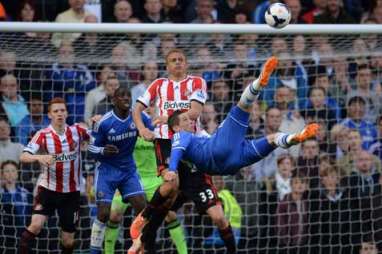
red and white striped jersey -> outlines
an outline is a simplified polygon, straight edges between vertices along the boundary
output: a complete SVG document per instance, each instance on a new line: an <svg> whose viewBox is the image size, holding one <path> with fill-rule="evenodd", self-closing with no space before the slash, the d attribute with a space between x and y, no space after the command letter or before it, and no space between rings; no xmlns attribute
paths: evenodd
<svg viewBox="0 0 382 254"><path fill-rule="evenodd" d="M55 163L48 168L43 168L43 172L39 179L37 185L41 186L50 190L62 193L80 191L82 173L81 166L81 156L80 145L83 140L88 140L89 136L86 129L77 124L70 126L66 126L65 133L58 135L51 125L37 132L32 139L24 149L24 152L28 152L32 154L49 154L54 156Z"/></svg>
<svg viewBox="0 0 382 254"><path fill-rule="evenodd" d="M157 112L155 113L159 116L171 116L174 111L179 110L186 111L190 109L191 105L191 101L195 100L196 101L204 104L207 98L207 88L205 80L203 78L196 76L187 76L183 81L174 81L167 78L160 78L153 81L144 94L136 100L148 107L153 105ZM167 124L163 124L155 127L155 134L156 138L171 139L172 133L169 129ZM200 130L200 121L197 121L196 128Z"/></svg>

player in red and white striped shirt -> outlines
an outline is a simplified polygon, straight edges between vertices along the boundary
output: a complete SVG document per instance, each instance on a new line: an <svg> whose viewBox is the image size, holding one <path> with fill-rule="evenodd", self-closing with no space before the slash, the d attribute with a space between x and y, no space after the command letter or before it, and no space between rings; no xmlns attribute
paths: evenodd
<svg viewBox="0 0 382 254"><path fill-rule="evenodd" d="M27 163L38 162L42 165L43 171L37 183L37 193L35 198L31 223L22 235L20 243L20 254L28 253L28 243L39 234L48 217L53 214L57 210L59 217L59 221L62 232L62 245L63 253L72 253L74 248L74 235L78 218L78 213L80 205L80 189L82 172L81 169L81 156L80 145L82 141L90 139L86 129L76 124L72 126L67 126L66 121L68 114L64 99L59 98L55 98L49 102L48 113L51 123L48 127L37 132L24 150L20 158L20 162Z"/></svg>
<svg viewBox="0 0 382 254"><path fill-rule="evenodd" d="M166 57L166 66L168 74L168 78L161 78L156 80L149 86L144 95L138 98L133 115L136 125L140 135L147 140L154 139L154 143L157 160L158 170L158 175L164 176L168 170L168 164L171 151L171 145L172 131L168 128L167 120L177 109L188 113L189 118L195 122L196 131L200 130L199 117L201 113L205 102L207 98L207 89L205 80L200 77L187 75L187 60L183 51L178 49L171 49ZM142 225L148 222L148 218L150 218L150 222L142 236L142 240L146 250L150 253L155 251L155 236L158 228L177 197L179 188L182 192L176 201L176 206L181 206L185 199L181 197L186 197L194 202L200 211L210 211L214 214L213 218L219 218L224 219L224 215L223 210L217 199L217 195L212 195L215 189L209 176L197 171L191 170L188 165L182 163L178 181L169 182L164 179L165 182L157 189L148 205L140 215L138 215L131 227L131 233L134 243L129 253L136 253L140 243L136 240L141 231ZM158 125L153 133L143 125L140 112L153 105L159 116L153 122ZM166 219L169 224L173 224L172 221L176 220L176 214L171 210ZM204 200L201 199L199 193L205 193L207 190L211 193L210 197ZM177 186L179 182L181 186ZM224 221L224 225L228 224Z"/></svg>

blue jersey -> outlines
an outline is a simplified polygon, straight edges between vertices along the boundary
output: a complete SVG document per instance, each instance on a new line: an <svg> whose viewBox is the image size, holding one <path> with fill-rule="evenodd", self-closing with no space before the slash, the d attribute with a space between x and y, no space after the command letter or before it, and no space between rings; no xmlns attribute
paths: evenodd
<svg viewBox="0 0 382 254"><path fill-rule="evenodd" d="M100 121L96 124L92 132L92 141L89 146L89 150L94 157L102 164L108 165L126 171L131 170L135 171L136 169L135 163L132 155L138 135L138 131L130 114L126 119L120 119L112 110L104 115ZM119 150L119 154L112 156L103 156L103 150L106 144L115 145ZM150 118L146 113L142 113L142 119L146 127L153 129Z"/></svg>
<svg viewBox="0 0 382 254"><path fill-rule="evenodd" d="M242 110L236 106L231 109L229 114L213 135L209 137L199 137L190 132L180 131L173 136L171 154L169 166L169 171L176 171L180 160L185 160L195 165L198 170L213 175L215 174L220 175L235 174L241 168L252 164L262 159L275 149L275 146L269 144L266 137L254 140L245 139L248 125L249 113Z"/></svg>

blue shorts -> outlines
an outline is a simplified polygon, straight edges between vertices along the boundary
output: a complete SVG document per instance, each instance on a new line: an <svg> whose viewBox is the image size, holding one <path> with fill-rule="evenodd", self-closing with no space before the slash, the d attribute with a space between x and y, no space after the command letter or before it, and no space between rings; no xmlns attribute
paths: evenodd
<svg viewBox="0 0 382 254"><path fill-rule="evenodd" d="M236 106L231 109L228 115L218 128L215 134L211 136L211 143L210 148L212 151L212 155L216 165L216 170L225 174L234 174L241 168L252 164L260 160L266 156L276 148L270 144L268 142L266 138L255 139L249 140L245 138L247 131L249 119L249 114Z"/></svg>
<svg viewBox="0 0 382 254"><path fill-rule="evenodd" d="M136 169L132 169L128 171L118 169L109 165L101 164L96 169L95 185L96 203L100 202L111 203L116 190L118 189L124 201L129 197L139 195L144 195L144 192L140 177L137 173Z"/></svg>

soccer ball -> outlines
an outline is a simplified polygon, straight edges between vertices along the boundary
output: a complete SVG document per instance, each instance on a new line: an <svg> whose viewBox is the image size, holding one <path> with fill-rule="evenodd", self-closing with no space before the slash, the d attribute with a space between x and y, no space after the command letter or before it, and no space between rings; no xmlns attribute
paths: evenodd
<svg viewBox="0 0 382 254"><path fill-rule="evenodd" d="M275 4L271 4L265 13L265 20L268 25L274 28L278 28L279 29L284 27L289 24L291 18L291 14L289 9L285 4L279 3L273 3Z"/></svg>

